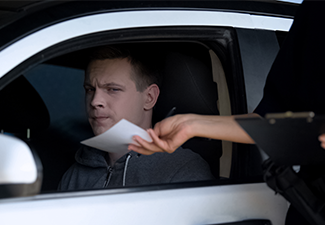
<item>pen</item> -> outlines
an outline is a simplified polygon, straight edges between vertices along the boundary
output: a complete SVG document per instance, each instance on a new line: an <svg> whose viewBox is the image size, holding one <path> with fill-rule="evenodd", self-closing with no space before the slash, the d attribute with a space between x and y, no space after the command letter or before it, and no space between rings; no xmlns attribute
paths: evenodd
<svg viewBox="0 0 325 225"><path fill-rule="evenodd" d="M164 117L167 118L171 116L175 113L176 109L176 107L174 107L167 113L168 114Z"/></svg>

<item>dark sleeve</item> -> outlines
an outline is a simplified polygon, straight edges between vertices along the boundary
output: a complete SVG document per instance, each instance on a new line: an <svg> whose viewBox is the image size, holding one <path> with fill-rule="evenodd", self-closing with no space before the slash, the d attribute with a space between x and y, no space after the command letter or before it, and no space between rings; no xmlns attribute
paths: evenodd
<svg viewBox="0 0 325 225"><path fill-rule="evenodd" d="M262 116L269 112L279 112L292 111L296 112L303 111L313 111L318 114L325 114L325 46L324 42L325 38L325 32L323 31L325 27L325 2L319 1L304 1L297 11L294 22L273 64L268 76L264 90L264 94L263 98L255 111Z"/></svg>
<svg viewBox="0 0 325 225"><path fill-rule="evenodd" d="M309 111L313 111L317 114L325 114L325 75L324 77L325 65L324 57L325 51L325 32L323 31L325 27L325 2L319 1L307 1L305 0L298 9L292 26L273 64L268 76L264 90L264 95L255 112L263 116L267 113L291 111L296 112ZM309 224L292 205L286 219L286 224ZM308 172L307 177L319 170L312 169L313 173ZM301 167L300 174L309 168Z"/></svg>
<svg viewBox="0 0 325 225"><path fill-rule="evenodd" d="M183 158L178 162L181 164L174 173L171 182L181 182L196 181L213 180L216 178L212 175L209 164L199 155L200 154L195 153L188 149L183 149L179 148L176 152L183 152L184 154L177 158Z"/></svg>

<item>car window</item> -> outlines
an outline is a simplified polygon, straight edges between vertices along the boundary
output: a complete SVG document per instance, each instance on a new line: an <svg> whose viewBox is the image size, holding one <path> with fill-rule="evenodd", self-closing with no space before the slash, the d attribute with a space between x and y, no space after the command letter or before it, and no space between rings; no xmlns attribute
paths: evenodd
<svg viewBox="0 0 325 225"><path fill-rule="evenodd" d="M93 136L93 134L86 115L85 102L85 92L83 87L84 77L84 70L75 67L73 61L66 60L70 54L77 54L73 52L67 55L63 55L50 60L38 65L24 73L24 77L29 81L40 95L49 111L50 119L50 125L45 131L37 132L31 131L31 136L32 144L40 158L43 165L43 181L42 190L43 192L56 190L63 175L75 162L75 155L80 146L80 141ZM168 95L173 94L172 97L182 94L178 92L184 86L191 91L187 93L183 91L183 98L181 107L178 107L178 113L187 113L192 112L209 114L218 112L216 101L217 97L217 89L213 81L211 67L211 60L209 54L209 50L201 44L186 43L168 44L157 43L156 46L163 45L163 49L170 48L162 54L168 54L163 57L175 57L174 61L168 62L168 70L172 72L176 70L175 74L168 76L171 78L164 77L165 81L164 85L161 90L161 97L164 100L158 100L155 111L154 122L161 120L166 115L166 111L174 105L165 104L165 100L172 101ZM215 178L219 177L218 170L219 158L221 154L221 142L219 141L200 138L195 138L184 144L184 148L190 149L200 155L208 163ZM180 76L183 69L174 67L176 63L182 64L177 57L184 57L192 62L192 58L198 58L197 64L194 69L201 77L205 72L208 77L206 89L210 86L212 96L208 96L211 100L201 98L202 90L198 90L198 95L193 94L192 82L186 84L186 79L190 76L192 72ZM167 80L168 79L174 79L174 75L179 77L179 87L168 87L168 83L174 84L177 80ZM202 106L201 100L213 102L206 106ZM214 108L214 111L204 112L204 107L209 110ZM186 98L188 94L192 94L193 98ZM200 67L206 69L206 71L200 71ZM185 179L180 179L180 181L188 181ZM194 98L198 98L196 104ZM172 167L172 163L166 166ZM67 65L61 66L62 62ZM199 171L200 167L195 169ZM84 52L88 52L87 48Z"/></svg>
<svg viewBox="0 0 325 225"><path fill-rule="evenodd" d="M274 31L253 30L247 29L237 29L237 32L239 43L241 50L241 57L243 61L243 67L245 79L248 112L250 113L253 112L262 98L263 94L263 90L267 75L277 54L279 50L279 46L276 34Z"/></svg>
<svg viewBox="0 0 325 225"><path fill-rule="evenodd" d="M43 163L43 190L56 190L59 182L66 170L71 166L74 161L74 155L79 146L79 142L93 135L87 120L84 99L83 79L84 75L84 71L79 69L47 64L40 64L24 74L27 79L41 96L49 112L50 118L50 123L48 128L43 132L31 133L31 138L34 147Z"/></svg>
<svg viewBox="0 0 325 225"><path fill-rule="evenodd" d="M112 39L121 36L121 32L114 31L77 38L49 48L40 53L42 61L35 61L38 55L23 63L28 66L21 65L11 72L24 75L42 97L50 114L50 127L44 132L31 132L34 147L41 159L44 170L44 180L42 188L43 192L56 190L63 175L75 161L75 155L80 145L80 141L93 135L85 114L83 82L85 62L85 53L96 46L109 44ZM167 84L177 84L185 90L174 94L171 98L167 95L172 92L168 89L163 90L161 95L170 100L158 102L172 102L175 96L182 96L181 103L189 102L190 109L186 111L181 111L177 113L187 113L214 114L218 115L219 111L217 102L218 94L216 85L213 81L210 51L214 52L218 57L223 68L228 87L232 113L246 113L246 104L243 93L244 87L241 69L239 51L234 32L232 28L199 28L204 30L202 38L194 38L190 41L165 41L163 36L158 40L147 42L154 46L160 46L157 52L166 54L168 59L178 57L178 54L186 55L189 59L196 58L194 65L198 74L202 73L201 66L205 67L209 77L208 88L202 88L198 90L198 96L188 97L194 93L193 83L185 83L192 80L187 78L192 74L186 74L181 77L179 72L167 79L172 79L180 77L179 81L173 80L167 81ZM201 156L207 162L214 177L219 179L219 163L222 150L222 145L220 141L201 138L194 138L183 146L192 150ZM152 32L158 36L175 33L175 29L156 29L130 30L123 31L131 40L118 42L123 43L143 44L132 41L137 35L146 40L143 36L151 37ZM154 123L162 119L173 106L166 104L158 104L155 110ZM183 28L177 29L178 35L183 38L191 34L197 34L197 29ZM174 71L179 64L174 61L169 64L170 71ZM204 99L201 95L211 89L217 90ZM235 156L235 163L246 159ZM52 55L56 49L61 49L61 54ZM233 171L232 178L237 179L238 175ZM246 148L242 146L233 144L237 149ZM185 67L179 69L182 73ZM80 45L84 46L80 51Z"/></svg>
<svg viewBox="0 0 325 225"><path fill-rule="evenodd" d="M83 81L84 71L79 69L53 65L47 64L40 64L24 74L27 79L33 86L41 96L50 112L51 119L51 123L54 124L59 121L67 117L73 117L77 119L86 119L83 95L84 97Z"/></svg>

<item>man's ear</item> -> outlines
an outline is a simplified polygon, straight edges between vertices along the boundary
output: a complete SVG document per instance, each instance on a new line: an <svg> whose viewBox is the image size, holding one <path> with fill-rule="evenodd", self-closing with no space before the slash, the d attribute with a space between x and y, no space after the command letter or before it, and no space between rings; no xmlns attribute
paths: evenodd
<svg viewBox="0 0 325 225"><path fill-rule="evenodd" d="M151 84L145 91L145 98L146 96L144 107L145 110L151 110L155 105L157 101L158 97L160 93L160 89L159 88L156 84Z"/></svg>

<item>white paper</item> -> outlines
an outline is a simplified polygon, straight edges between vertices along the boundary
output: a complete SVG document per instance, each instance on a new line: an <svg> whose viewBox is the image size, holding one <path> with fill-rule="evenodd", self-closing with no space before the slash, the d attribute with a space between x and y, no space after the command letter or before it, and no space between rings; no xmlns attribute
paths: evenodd
<svg viewBox="0 0 325 225"><path fill-rule="evenodd" d="M136 142L131 138L135 135L137 135L151 143L152 140L148 133L143 129L136 125L124 119L122 119L115 125L105 132L99 135L92 138L81 141L82 144L102 150L108 152L116 153L119 152L127 152L128 150L127 148L130 143L136 144Z"/></svg>

